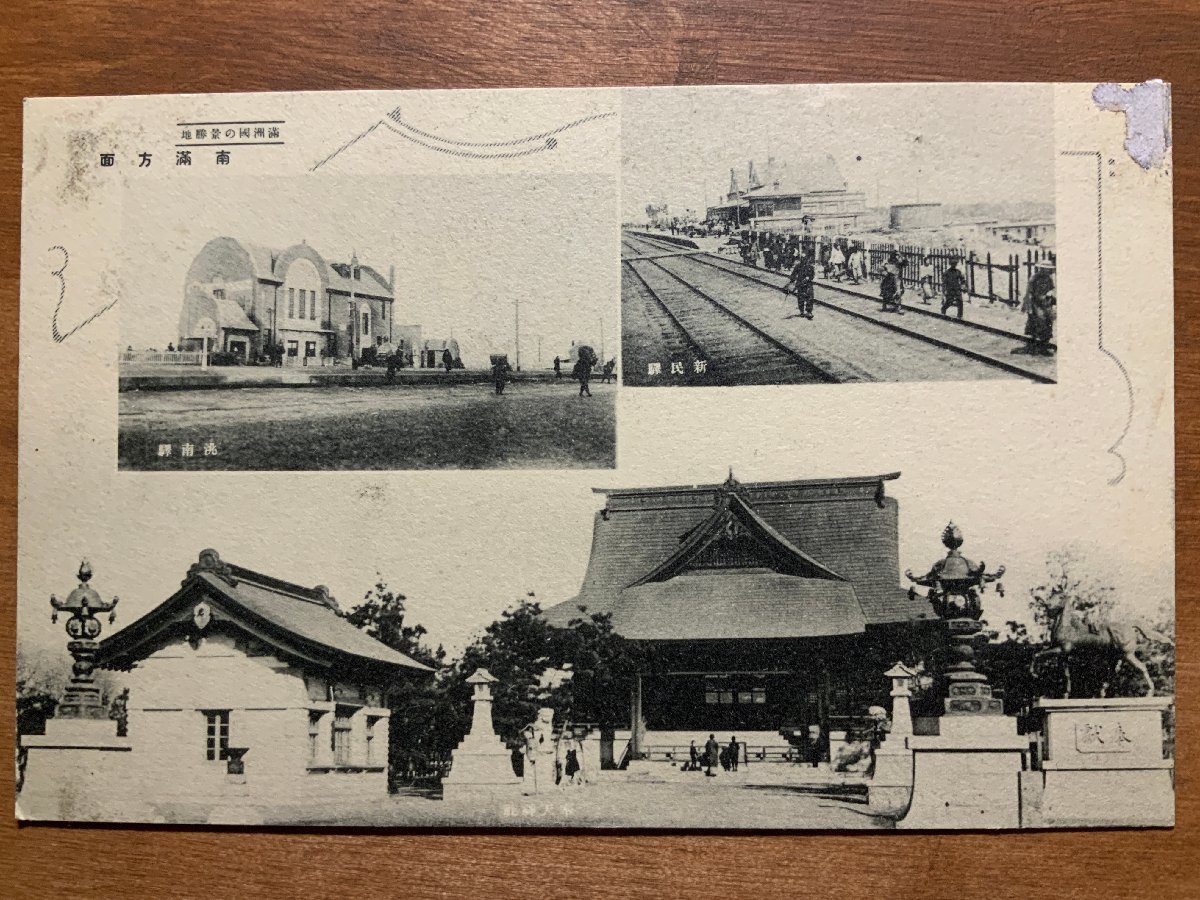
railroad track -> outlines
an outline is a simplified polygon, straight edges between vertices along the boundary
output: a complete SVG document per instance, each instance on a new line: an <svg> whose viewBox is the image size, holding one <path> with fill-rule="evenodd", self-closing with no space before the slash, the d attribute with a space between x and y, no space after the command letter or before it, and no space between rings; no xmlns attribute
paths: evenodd
<svg viewBox="0 0 1200 900"><path fill-rule="evenodd" d="M666 351L684 355L660 360L661 380L626 372L626 383L649 383L764 384L829 383L839 380L834 374L810 361L700 288L685 281L655 258L626 258L624 268L632 282L623 277L623 286L647 307L647 318L662 330ZM682 373L671 372L671 362L684 366ZM696 362L702 362L701 371L696 370Z"/></svg>
<svg viewBox="0 0 1200 900"><path fill-rule="evenodd" d="M875 365L868 359L855 366L856 353L850 352L845 362L848 369L857 372L862 380L916 380L956 377L995 377L1001 373L1017 376L1041 383L1056 382L1054 361L1044 357L1025 357L1015 360L1012 350L1028 345L1027 338L987 324L949 318L928 310L906 306L906 312L917 314L902 323L895 315L874 309L874 303L861 294L818 282L816 304L845 318L867 323L894 334L893 348L905 341L930 348L942 360L948 354L973 365L950 361L945 371L922 374L928 365L900 366L895 378L874 371ZM730 280L759 285L778 291L787 281L787 276L764 271L737 261L726 260L707 252L659 258L668 263L674 275L712 292L728 302L731 296L746 293L732 289ZM645 252L646 247L658 255L667 245L640 236L624 240L629 250ZM771 328L768 321L759 319L759 328ZM992 370L990 374L982 374L980 367ZM860 380L840 376L837 380ZM867 336L860 328L860 340Z"/></svg>

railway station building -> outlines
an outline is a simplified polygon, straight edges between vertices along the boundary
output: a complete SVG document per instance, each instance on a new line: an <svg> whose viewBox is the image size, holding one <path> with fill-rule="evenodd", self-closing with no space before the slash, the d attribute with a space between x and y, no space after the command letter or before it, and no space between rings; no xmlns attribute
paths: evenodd
<svg viewBox="0 0 1200 900"><path fill-rule="evenodd" d="M547 622L560 628L582 615L609 613L615 633L647 646L647 670L638 674L630 696L629 758L653 756L656 747L683 747L712 733L732 734L749 743L778 744L804 734L817 740L817 751L829 759L829 737L875 705L888 706L885 672L899 660L915 658L940 638L939 621L927 601L899 587L898 504L884 489L898 474L800 481L740 483L731 475L723 484L603 490L606 506L595 515L591 556L579 595L545 611Z"/></svg>
<svg viewBox="0 0 1200 900"><path fill-rule="evenodd" d="M179 348L186 350L206 349L234 353L247 363L267 354L269 347L282 344L288 362L308 364L318 358L358 359L367 347L393 344L395 267L390 265L387 279L376 269L359 261L355 253L347 263L327 259L304 241L280 251L230 237L219 237L208 242L195 257L185 277L183 303L179 323Z"/></svg>
<svg viewBox="0 0 1200 900"><path fill-rule="evenodd" d="M855 229L867 215L865 194L850 191L833 156L826 155L791 164L769 157L763 176L759 176L752 161L748 164L746 188L740 186L736 171L731 170L729 189L718 204L707 208L707 217L710 222L728 223L731 228L743 228L776 233L835 234Z"/></svg>

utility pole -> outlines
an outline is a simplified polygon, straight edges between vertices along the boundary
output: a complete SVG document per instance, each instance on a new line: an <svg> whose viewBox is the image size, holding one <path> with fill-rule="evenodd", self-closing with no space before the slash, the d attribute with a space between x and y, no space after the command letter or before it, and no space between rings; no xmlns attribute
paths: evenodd
<svg viewBox="0 0 1200 900"><path fill-rule="evenodd" d="M600 317L600 326L601 348L601 363L606 362L607 360L605 345L604 324L603 317Z"/></svg>
<svg viewBox="0 0 1200 900"><path fill-rule="evenodd" d="M538 334L537 339L537 363L539 368L541 367L542 359L542 336Z"/></svg>
<svg viewBox="0 0 1200 900"><path fill-rule="evenodd" d="M515 369L520 372L520 341L519 318L519 293L515 298Z"/></svg>

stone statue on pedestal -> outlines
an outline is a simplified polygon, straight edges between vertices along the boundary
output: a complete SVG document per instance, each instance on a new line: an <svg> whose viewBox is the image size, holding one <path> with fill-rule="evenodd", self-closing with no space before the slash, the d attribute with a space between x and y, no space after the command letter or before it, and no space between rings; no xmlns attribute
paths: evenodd
<svg viewBox="0 0 1200 900"><path fill-rule="evenodd" d="M557 748L553 733L553 709L545 707L539 709L537 719L525 727L522 733L525 740L525 759L524 792L528 794L544 793L553 789L557 782L556 762L557 758Z"/></svg>

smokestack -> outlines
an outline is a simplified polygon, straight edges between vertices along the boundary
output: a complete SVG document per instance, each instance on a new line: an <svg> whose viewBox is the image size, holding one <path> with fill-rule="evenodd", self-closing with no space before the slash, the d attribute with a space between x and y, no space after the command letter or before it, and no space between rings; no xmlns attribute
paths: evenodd
<svg viewBox="0 0 1200 900"><path fill-rule="evenodd" d="M389 276L388 287L394 296L395 290L395 265L393 264L389 266Z"/></svg>

